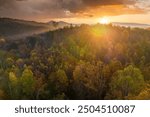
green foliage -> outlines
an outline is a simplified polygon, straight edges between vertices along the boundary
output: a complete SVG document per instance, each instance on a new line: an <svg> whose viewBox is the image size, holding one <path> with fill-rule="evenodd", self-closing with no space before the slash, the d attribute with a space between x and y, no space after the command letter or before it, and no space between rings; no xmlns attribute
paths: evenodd
<svg viewBox="0 0 150 117"><path fill-rule="evenodd" d="M144 86L144 79L142 75L140 70L139 69L134 67L131 65L127 66L129 67L124 68L124 70L118 70L113 76L113 77L112 81L110 85L111 85L111 89L112 93L114 92L118 92L118 94L119 94L121 95L116 95L116 98L127 99L128 96L133 95L133 96L138 95L143 88Z"/></svg>

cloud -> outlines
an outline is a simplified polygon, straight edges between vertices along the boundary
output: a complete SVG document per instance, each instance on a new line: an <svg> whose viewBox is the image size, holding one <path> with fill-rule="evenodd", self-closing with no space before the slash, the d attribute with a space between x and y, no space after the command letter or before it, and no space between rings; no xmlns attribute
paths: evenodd
<svg viewBox="0 0 150 117"><path fill-rule="evenodd" d="M14 6L18 1L22 2L20 1L28 1L26 0L0 0L0 7L9 7Z"/></svg>
<svg viewBox="0 0 150 117"><path fill-rule="evenodd" d="M63 2L59 5L62 5L62 8L69 10L70 12L79 17L98 17L106 15L112 15L129 14L137 14L146 12L141 8L137 6L134 5L139 2L136 0L80 0L76 1L72 0L62 0Z"/></svg>
<svg viewBox="0 0 150 117"><path fill-rule="evenodd" d="M3 17L9 17L18 18L31 19L35 20L36 19L42 19L47 18L51 19L56 18L64 18L83 17L99 17L105 15L111 15L130 14L134 14L143 13L145 12L143 8L142 10L142 7L134 6L136 5L138 1L136 0L35 0L37 1L31 0L0 0L0 16Z"/></svg>
<svg viewBox="0 0 150 117"><path fill-rule="evenodd" d="M132 4L136 3L136 0L96 0L93 2L90 0L82 0L84 3L90 6L91 5L95 6L98 5L114 5L127 4Z"/></svg>
<svg viewBox="0 0 150 117"><path fill-rule="evenodd" d="M0 0L0 7L4 7L8 5L8 6L13 4L14 2L14 0Z"/></svg>
<svg viewBox="0 0 150 117"><path fill-rule="evenodd" d="M62 1L62 4L59 4L63 6L62 7L67 9L71 11L72 12L78 12L83 11L89 8L94 8L102 6L115 5L122 5L135 4L136 2L136 0L59 0Z"/></svg>

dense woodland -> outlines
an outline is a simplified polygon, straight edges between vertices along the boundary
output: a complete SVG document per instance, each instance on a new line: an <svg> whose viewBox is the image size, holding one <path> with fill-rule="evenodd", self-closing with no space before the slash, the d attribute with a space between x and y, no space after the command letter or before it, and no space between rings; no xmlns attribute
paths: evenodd
<svg viewBox="0 0 150 117"><path fill-rule="evenodd" d="M65 28L26 38L27 39L12 41L1 37L0 42L0 99L47 99L45 100L54 99L84 99L88 100L91 99L95 100L112 99L150 99L150 31L145 29L130 28L108 25L102 25L98 24L93 26L86 25L66 27Z"/></svg>

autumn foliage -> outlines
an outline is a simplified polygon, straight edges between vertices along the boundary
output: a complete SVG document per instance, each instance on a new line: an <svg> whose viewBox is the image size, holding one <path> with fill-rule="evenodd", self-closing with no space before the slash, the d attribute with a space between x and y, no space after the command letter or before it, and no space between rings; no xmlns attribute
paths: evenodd
<svg viewBox="0 0 150 117"><path fill-rule="evenodd" d="M0 99L101 99L99 100L108 99L150 99L150 31L145 29L119 27L110 25L102 25L98 24L92 26L86 25L66 27L66 28L48 32L46 33L29 37L24 40L12 41L4 40L0 46Z"/></svg>

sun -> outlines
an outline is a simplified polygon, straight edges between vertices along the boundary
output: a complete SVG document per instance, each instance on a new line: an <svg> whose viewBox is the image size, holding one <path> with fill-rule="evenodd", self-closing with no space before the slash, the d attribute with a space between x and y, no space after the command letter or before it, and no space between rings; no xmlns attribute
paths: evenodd
<svg viewBox="0 0 150 117"><path fill-rule="evenodd" d="M102 18L101 18L99 22L101 23L99 24L109 24L110 22L110 20L108 18L104 17Z"/></svg>

